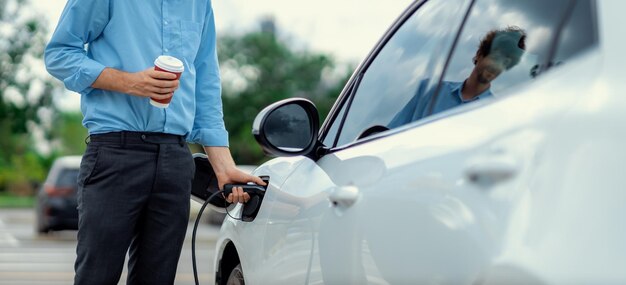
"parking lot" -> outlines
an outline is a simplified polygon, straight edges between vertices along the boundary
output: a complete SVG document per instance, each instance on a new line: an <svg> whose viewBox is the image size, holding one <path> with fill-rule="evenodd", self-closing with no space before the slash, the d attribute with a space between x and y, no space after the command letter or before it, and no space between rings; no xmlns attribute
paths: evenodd
<svg viewBox="0 0 626 285"><path fill-rule="evenodd" d="M54 232L46 236L39 236L35 234L34 226L35 218L33 209L0 209L0 285L41 285L72 284L74 275L73 264L75 259L76 231L68 231ZM213 277L212 272L215 241L219 230L218 226L213 226L201 223L196 237L197 245L196 252L201 284L213 284ZM193 220L189 222L186 239L178 266L177 275L175 284L194 284L191 256L191 234L193 227ZM118 284L126 284L126 267Z"/></svg>

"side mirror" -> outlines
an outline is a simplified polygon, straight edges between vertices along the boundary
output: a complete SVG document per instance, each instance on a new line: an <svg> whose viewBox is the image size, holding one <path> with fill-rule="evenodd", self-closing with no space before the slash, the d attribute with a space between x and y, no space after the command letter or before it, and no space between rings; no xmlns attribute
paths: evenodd
<svg viewBox="0 0 626 285"><path fill-rule="evenodd" d="M255 138L266 154L277 156L291 156L306 155L312 152L317 144L319 125L319 118L318 111L313 103L307 99L299 98L290 98L275 103L263 109L256 117L253 123L252 132Z"/></svg>

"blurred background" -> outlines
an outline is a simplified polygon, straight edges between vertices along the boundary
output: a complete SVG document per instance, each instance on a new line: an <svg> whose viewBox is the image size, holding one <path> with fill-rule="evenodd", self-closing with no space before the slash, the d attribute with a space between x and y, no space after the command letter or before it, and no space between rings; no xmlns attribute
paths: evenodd
<svg viewBox="0 0 626 285"><path fill-rule="evenodd" d="M66 0L0 0L0 285L72 284L76 242L77 215L75 194L79 163L85 148L86 131L81 122L80 96L65 90L61 83L47 74L42 59L44 47L53 32ZM230 134L231 151L237 164L246 172L267 160L251 135L251 123L258 112L267 105L281 99L297 96L308 98L318 105L322 121L354 68L362 60L393 21L411 1L407 0L384 1L380 0L320 0L307 2L284 0L253 1L247 0L213 0L218 34L218 49L223 87L224 119ZM205 213L198 229L198 262L201 266L200 279L202 284L212 284L212 267L215 243L224 215L216 212ZM178 267L176 285L193 284L190 253L191 230L200 205L193 202L186 240ZM200 146L190 145L193 152L201 152ZM125 269L119 284L124 284L126 276Z"/></svg>
<svg viewBox="0 0 626 285"><path fill-rule="evenodd" d="M213 4L218 32L218 47L223 84L224 119L230 134L231 150L237 164L257 165L266 160L250 133L252 121L259 110L271 103L281 99L295 96L309 98L318 106L322 121L356 65L365 56L388 27L411 1L387 1L357 0L337 1L325 0L305 2L282 0L255 1L235 0L214 0ZM60 81L48 76L42 61L43 50L55 27L66 0L0 0L0 207L29 206L33 204L33 196L46 177L53 162L58 156L81 155L85 148L86 131L81 124L82 116L79 111L80 95L65 91ZM191 146L194 151L200 151L199 146Z"/></svg>

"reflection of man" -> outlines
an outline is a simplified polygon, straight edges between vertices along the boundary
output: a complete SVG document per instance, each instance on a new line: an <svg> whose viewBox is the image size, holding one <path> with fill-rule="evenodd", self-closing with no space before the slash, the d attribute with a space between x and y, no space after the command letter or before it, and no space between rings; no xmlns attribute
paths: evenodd
<svg viewBox="0 0 626 285"><path fill-rule="evenodd" d="M518 64L525 48L525 32L517 27L510 27L500 30L493 30L487 33L481 41L473 59L475 66L468 78L462 82L442 81L438 94L433 100L433 90L422 97L420 93L415 95L403 109L393 118L387 127L392 128L429 116L432 104L432 115L460 105L493 96L490 90L491 82L498 77L502 71L508 70Z"/></svg>

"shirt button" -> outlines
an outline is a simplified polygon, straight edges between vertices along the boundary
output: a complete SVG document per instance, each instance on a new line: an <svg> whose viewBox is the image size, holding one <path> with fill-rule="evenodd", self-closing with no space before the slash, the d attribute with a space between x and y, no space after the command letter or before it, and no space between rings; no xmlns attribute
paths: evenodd
<svg viewBox="0 0 626 285"><path fill-rule="evenodd" d="M168 25L168 21L164 21L164 24L167 25Z"/></svg>
<svg viewBox="0 0 626 285"><path fill-rule="evenodd" d="M167 52L170 50L166 48L165 47L164 51Z"/></svg>

